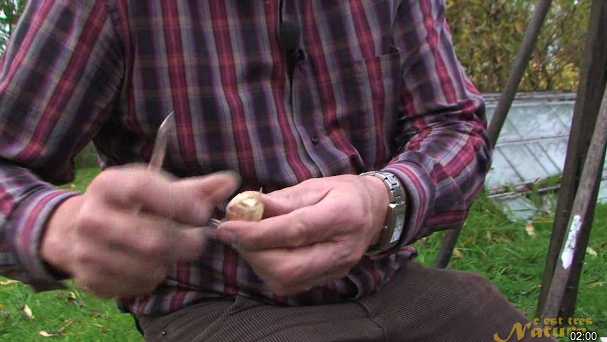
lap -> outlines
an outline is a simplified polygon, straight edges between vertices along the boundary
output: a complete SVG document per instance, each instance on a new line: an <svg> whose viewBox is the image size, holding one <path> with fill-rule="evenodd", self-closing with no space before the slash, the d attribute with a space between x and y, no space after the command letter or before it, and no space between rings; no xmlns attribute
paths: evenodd
<svg viewBox="0 0 607 342"><path fill-rule="evenodd" d="M356 301L327 305L288 307L270 305L240 296L230 299L205 301L161 317L139 317L147 341L378 341L492 341L495 333L503 337L507 336L515 322L525 323L525 318L491 284L479 276L471 273L433 269L412 262L403 267L385 287L375 294Z"/></svg>

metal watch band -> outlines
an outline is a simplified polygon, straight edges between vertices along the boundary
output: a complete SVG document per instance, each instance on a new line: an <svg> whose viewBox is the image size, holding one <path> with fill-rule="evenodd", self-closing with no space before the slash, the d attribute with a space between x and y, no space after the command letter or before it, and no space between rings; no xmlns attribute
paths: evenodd
<svg viewBox="0 0 607 342"><path fill-rule="evenodd" d="M365 254L369 256L380 254L395 246L399 241L403 231L406 215L406 198L403 187L397 177L393 173L382 171L372 171L361 174L361 176L373 176L383 181L389 193L389 197L388 212L386 222L377 243L371 246Z"/></svg>

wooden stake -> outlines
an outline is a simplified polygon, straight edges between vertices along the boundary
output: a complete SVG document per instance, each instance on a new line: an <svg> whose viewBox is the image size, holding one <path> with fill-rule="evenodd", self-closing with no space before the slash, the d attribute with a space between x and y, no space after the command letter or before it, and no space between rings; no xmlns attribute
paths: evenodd
<svg viewBox="0 0 607 342"><path fill-rule="evenodd" d="M592 213L597 199L597 191L600 184L607 146L607 90L603 97L602 104L584 166L579 186L575 198L568 226L567 238L561 249L554 274L549 289L545 305L542 312L542 318L554 318L559 317L567 287L576 267L582 268L574 263L574 256L578 254L584 254L587 246L579 240L583 232L589 237L592 226L592 219L588 223L588 217L592 218Z"/></svg>
<svg viewBox="0 0 607 342"><path fill-rule="evenodd" d="M581 68L580 86L578 90L572 125L556 212L554 225L543 277L542 286L537 311L538 315L543 312L548 294L570 219L570 215L580 179L582 166L585 160L591 138L588 132L593 132L607 81L607 45L603 42L607 34L607 1L601 0L594 0L592 4L590 28L588 33L583 64ZM559 316L566 317L572 317L574 313L577 299L577 289L584 256L583 250L574 255L573 268L569 283L565 286L566 292ZM590 230L587 226L591 224L593 217L593 210L589 210L588 215L582 223L581 234L578 238L580 244L586 246L589 238L588 234Z"/></svg>

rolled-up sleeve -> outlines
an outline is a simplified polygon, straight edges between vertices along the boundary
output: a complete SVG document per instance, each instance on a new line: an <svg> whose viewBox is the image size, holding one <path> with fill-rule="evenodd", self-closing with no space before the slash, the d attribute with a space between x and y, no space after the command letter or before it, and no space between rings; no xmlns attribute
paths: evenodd
<svg viewBox="0 0 607 342"><path fill-rule="evenodd" d="M403 111L399 154L383 169L397 175L406 191L408 199L408 213L401 244L406 245L439 229L453 228L464 221L472 201L482 188L486 174L490 166L490 151L486 135L486 125L483 100L476 88L468 79L454 52L451 36L445 16L445 6L443 0L405 0L398 9L394 29L395 43L403 54L403 78L401 95Z"/></svg>
<svg viewBox="0 0 607 342"><path fill-rule="evenodd" d="M74 172L73 158L91 139L111 113L119 95L124 71L122 47L116 33L109 5L104 1L51 1L31 0L28 5L12 37L0 66L0 274L26 282L39 290L59 287L56 276L49 271L39 254L40 244L47 221L57 206L76 193L60 189L53 185L72 181Z"/></svg>

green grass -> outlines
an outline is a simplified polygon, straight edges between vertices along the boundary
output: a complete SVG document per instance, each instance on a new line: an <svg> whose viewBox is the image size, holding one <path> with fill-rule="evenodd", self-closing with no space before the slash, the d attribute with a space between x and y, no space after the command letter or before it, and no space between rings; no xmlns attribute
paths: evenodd
<svg viewBox="0 0 607 342"><path fill-rule="evenodd" d="M450 267L459 270L477 272L489 279L500 289L505 296L529 317L534 317L541 286L542 277L552 226L552 217L537 218L532 224L536 234L534 238L526 232L527 222L511 223L487 198L481 198L474 204L456 248L460 252L452 258ZM591 318L594 324L585 328L598 332L600 336L607 336L607 205L599 205L596 211L589 247L597 252L598 256L586 255L579 291L576 318ZM420 253L419 260L426 264L433 265L442 240L442 232L416 243Z"/></svg>
<svg viewBox="0 0 607 342"><path fill-rule="evenodd" d="M143 341L134 326L133 320L129 315L120 313L113 301L101 300L86 293L70 284L66 290L35 293L26 285L19 283L6 284L6 279L0 277L0 341L34 341L54 339L60 339L64 341ZM71 190L84 191L88 184L99 172L96 167L79 169L75 182L64 187ZM23 311L24 304L28 306L33 314L33 319L28 318ZM40 335L41 331L60 335L46 338Z"/></svg>
<svg viewBox="0 0 607 342"><path fill-rule="evenodd" d="M537 219L533 224L536 233L535 237L528 236L525 229L526 223L512 223L484 197L475 203L458 244L458 254L452 260L451 267L460 270L479 272L491 280L519 308L530 316L534 315L551 227L551 219L547 217ZM33 341L53 339L68 341L141 341L130 316L120 313L112 301L99 300L71 286L68 290L34 294L27 286L20 283L5 284L6 279L0 277L0 341ZM602 205L597 209L590 247L597 252L598 256L587 255L581 285L576 316L594 319L594 326L587 328L596 330L603 336L607 336L607 245L607 205ZM420 252L419 261L430 265L434 263L443 233L438 233L417 243ZM94 168L80 169L76 181L67 188L82 191L98 171ZM34 315L33 319L28 319L21 309L26 304L30 307ZM60 332L60 336L46 338L39 335L40 331L51 333Z"/></svg>

